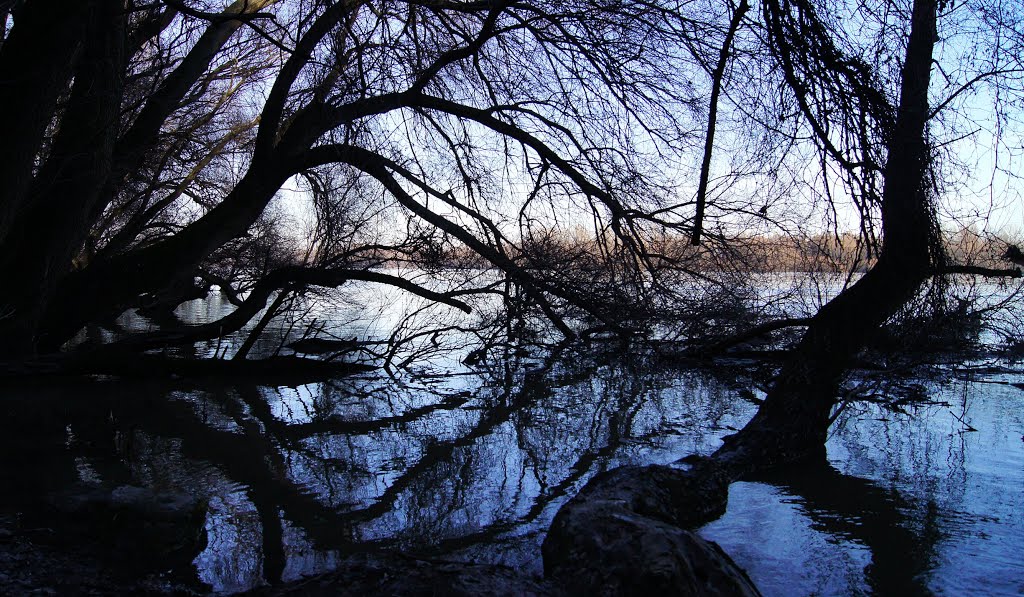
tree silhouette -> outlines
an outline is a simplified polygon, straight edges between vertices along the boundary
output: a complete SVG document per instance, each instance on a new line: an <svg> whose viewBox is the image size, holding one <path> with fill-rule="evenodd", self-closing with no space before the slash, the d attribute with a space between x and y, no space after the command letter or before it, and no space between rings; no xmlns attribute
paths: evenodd
<svg viewBox="0 0 1024 597"><path fill-rule="evenodd" d="M565 338L602 329L627 337L645 334L659 317L691 331L703 327L723 295L739 308L753 296L749 270L762 258L750 228L803 238L813 230L773 214L803 209L786 195L810 192L831 200L833 181L844 184L860 213L862 248L874 260L879 222L892 240L926 225L901 220L879 196L886 142L900 123L872 65L848 52L830 35L808 35L799 4L752 14L745 5L712 9L700 3L523 3L459 2L391 4L238 0L223 9L182 2L140 4L97 0L58 10L30 0L4 9L10 25L0 52L0 104L16 118L6 136L0 168L8 183L0 193L0 275L7 283L0 312L5 361L57 354L85 325L106 325L126 310L137 309L160 327L162 334L128 339L117 347L125 354L237 332L273 303L258 332L295 297L351 281L393 285L437 303L472 311L471 297L500 294L505 304L548 320ZM184 327L171 316L177 304L206 295L214 284L240 309L227 320L200 330ZM479 283L436 268L457 254L494 269L503 282ZM724 319L701 342L764 324L767 311L749 321ZM817 153L825 190L811 190L803 181L808 149ZM968 84L1014 76L1012 65L998 64ZM379 268L397 262L431 275L385 274ZM952 109L963 94L958 88L938 108ZM719 143L728 145L730 167L723 170ZM295 205L309 224L294 224Z"/></svg>
<svg viewBox="0 0 1024 597"><path fill-rule="evenodd" d="M666 467L623 469L596 480L558 514L544 547L546 573L561 579L576 591L586 592L642 582L654 587L682 586L685 582L708 582L705 575L691 571L687 549L665 547L681 541L678 528L662 526L667 520L687 529L715 519L724 512L728 485L738 477L770 467L824 461L826 436L850 360L866 346L871 335L918 294L933 275L949 272L936 214L936 161L928 126L933 113L929 95L941 5L938 0L915 0L905 23L906 43L893 104L866 64L840 50L836 36L811 2L770 0L761 7L771 45L799 108L810 124L823 158L839 162L867 205L877 206L881 215L882 234L878 259L862 277L825 304L811 319L792 323L807 327L800 341L789 353L754 417L710 456L691 458L692 467L685 472ZM731 575L713 590L745 595L744 579ZM625 543L631 547L628 558L617 545ZM645 569L643 562L660 562L656 568ZM614 531L620 536L614 541L602 534ZM849 137L836 132L856 127Z"/></svg>
<svg viewBox="0 0 1024 597"><path fill-rule="evenodd" d="M434 343L443 329L525 342L527 321L543 320L567 340L609 332L628 340L670 327L701 355L784 329L802 327L754 420L673 486L678 471L650 472L646 481L684 492L704 483L701 499L721 499L730 480L752 469L820 457L844 372L876 333L927 292L941 297L951 273L1020 277L1020 270L949 261L939 214L953 162L977 92L993 88L1000 127L1016 119L1012 104L1022 97L1024 35L1019 7L924 0L850 6L837 1L767 0L757 5L695 1L599 0L237 0L224 8L207 2L111 0L1 2L0 109L9 118L0 152L0 357L6 373L269 373L265 364L248 361L258 335L301 297L352 282L386 285L462 312L475 312L496 295L501 307L490 322L407 333ZM783 316L753 298L767 233L814 246L815 259L827 254L812 214L831 227L839 252L846 252L839 220L854 217L857 245L834 268L848 277L842 292L806 316ZM230 359L165 359L153 350L228 337L249 327L253 332ZM74 337L86 326L104 326L133 309L156 326L98 346L76 347ZM236 309L206 324L182 323L172 315L177 305L208 294L214 284ZM281 365L299 373L338 374L323 360L292 357ZM682 494L661 521L672 520L695 498ZM969 37L943 46L938 30ZM551 560L552 572L572 579L575 572ZM719 504L694 504L694 511L713 516ZM960 52L953 68L943 68L943 57ZM392 357L400 329L380 356ZM844 16L863 27L856 32L842 25ZM600 482L623 483L628 471Z"/></svg>
<svg viewBox="0 0 1024 597"><path fill-rule="evenodd" d="M107 323L127 309L138 309L165 327L164 343L192 341L204 333L178 330L170 314L182 301L205 295L214 284L253 317L273 296L362 279L395 286L468 311L460 296L495 293L493 285L430 292L410 278L387 278L371 269L398 260L424 268L455 248L468 252L499 272L525 301L569 338L577 333L565 320L573 312L587 311L609 329L628 332L620 311L589 297L595 288L638 297L659 286L659 273L677 265L680 256L662 254L654 243L669 234L687 235L693 215L671 207L671 179L653 159L688 152L700 93L690 87L686 65L699 69L706 49L700 37L737 29L686 7L652 4L459 2L385 4L238 0L221 11L187 3L86 2L61 11L32 1L15 6L0 58L2 107L19 117L7 136L3 173L9 182L0 198L0 276L9 281L2 300L3 356L9 360L55 353L85 325ZM564 272L598 261L588 276L557 276L544 268L530 244L544 230L556 225L561 236L589 221L592 238L582 262L559 263ZM298 184L312 228L300 230L280 217L284 184ZM725 238L704 230L709 243Z"/></svg>

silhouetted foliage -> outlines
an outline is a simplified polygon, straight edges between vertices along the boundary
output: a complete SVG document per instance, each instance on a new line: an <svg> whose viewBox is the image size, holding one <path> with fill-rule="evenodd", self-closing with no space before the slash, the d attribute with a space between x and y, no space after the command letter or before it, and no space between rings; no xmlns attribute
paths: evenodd
<svg viewBox="0 0 1024 597"><path fill-rule="evenodd" d="M723 7L702 2L360 3L240 0L226 7L176 2L142 4L94 0L61 11L31 0L10 11L0 58L0 103L16 122L5 134L0 219L0 276L8 281L0 310L4 357L17 360L60 351L84 326L107 325L126 310L137 309L165 330L164 342L193 343L196 335L173 317L175 307L216 287L253 318L275 300L274 313L296 312L331 288L353 280L392 285L458 309L484 309L480 301L499 294L505 307L550 321L563 337L598 328L626 336L648 336L654 329L705 329L690 340L702 342L779 318L747 272L793 269L864 271L878 256L880 223L889 237L927 227L933 253L942 249L934 224L879 219L886 148L898 138L892 71L882 58L899 56L898 16L864 13L861 37L840 36L812 3ZM824 235L808 217L823 200L822 223L839 224L837 185L844 187L859 213L859 237ZM1018 90L1012 59L1004 56L970 80L966 70L946 82ZM726 296L752 318L727 322L707 297ZM1016 32L1012 12L997 22L989 12L970 13L987 26ZM964 90L953 88L938 107L956 109ZM807 152L816 154L820 175L808 182ZM490 269L487 280L454 263ZM1020 41L1005 35L1005 49Z"/></svg>

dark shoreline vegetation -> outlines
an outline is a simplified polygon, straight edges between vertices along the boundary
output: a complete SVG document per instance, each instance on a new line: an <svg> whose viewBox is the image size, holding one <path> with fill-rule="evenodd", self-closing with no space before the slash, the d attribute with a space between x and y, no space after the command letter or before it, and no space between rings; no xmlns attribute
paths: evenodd
<svg viewBox="0 0 1024 597"><path fill-rule="evenodd" d="M956 508L836 469L827 452L850 412L924 413L931 406L953 416L963 479L978 472L967 465L970 393L981 382L1020 384L1014 364L1024 339L1019 157L1024 93L1024 6L995 0L762 0L233 0L0 0L0 112L10 116L0 149L0 373L6 417L4 464L22 482L7 490L2 525L3 588L94 592L207 590L191 567L221 590L315 593L350 584L362 592L419 590L591 594L758 594L757 587L729 555L695 532L724 518L729 494L766 475L802 499L814 524L851 508L812 479L864 498L864 517L835 531L886 555L878 529L891 521L898 544L916 550L905 573L873 560L856 591L922 592ZM537 580L489 566L428 562L397 554L415 532L471 553L500 529L524 529ZM466 479L484 462L499 464L504 476L478 513L457 484L420 488L427 477ZM439 538L425 512L445 498L472 530ZM241 549L246 571L217 559ZM41 574L68 569L56 590ZM732 402L698 391L719 383ZM284 581L339 569L297 587ZM343 556L370 545L387 554Z"/></svg>

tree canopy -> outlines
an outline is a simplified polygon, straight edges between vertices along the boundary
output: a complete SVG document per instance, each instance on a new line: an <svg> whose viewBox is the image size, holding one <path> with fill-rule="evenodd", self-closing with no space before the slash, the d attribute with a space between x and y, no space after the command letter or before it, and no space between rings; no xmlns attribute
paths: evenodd
<svg viewBox="0 0 1024 597"><path fill-rule="evenodd" d="M7 184L0 191L0 270L6 283L0 320L5 359L16 360L59 352L86 325L106 326L125 310L138 309L160 329L122 339L118 348L136 352L236 333L270 307L264 322L305 293L354 281L390 285L458 310L481 312L479 297L499 297L505 314L539 316L566 338L601 330L643 337L657 322L698 344L788 322L763 304L748 317L735 317L746 299L771 235L801 247L849 228L856 238L850 258L827 264L834 272L862 271L906 234L929 253L911 257L924 276L957 270L1012 275L989 261L948 263L939 216L957 205L944 199L975 187L956 169L974 165L963 149L990 144L980 162L1001 186L1013 181L1021 81L1019 9L985 2L937 6L936 83L908 92L907 80L926 76L906 71L913 11L908 3L739 2L355 2L242 0L232 3L94 1L56 6L35 1L5 3L0 63L0 102L12 116L0 163ZM174 320L173 308L216 285L239 308L222 321L196 327ZM915 163L924 189L887 190L895 156ZM898 112L914 97L918 93L924 147L910 147ZM915 214L902 215L885 196L923 192Z"/></svg>

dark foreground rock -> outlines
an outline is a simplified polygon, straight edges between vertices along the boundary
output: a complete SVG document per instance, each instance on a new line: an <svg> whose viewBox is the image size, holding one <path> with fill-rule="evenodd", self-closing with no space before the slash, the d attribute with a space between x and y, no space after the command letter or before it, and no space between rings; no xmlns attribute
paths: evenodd
<svg viewBox="0 0 1024 597"><path fill-rule="evenodd" d="M196 579L192 562L206 544L205 522L206 502L178 492L160 492L132 485L109 487L87 484L77 484L23 506L19 511L7 511L0 515L0 595L190 595L203 593L207 588Z"/></svg>
<svg viewBox="0 0 1024 597"><path fill-rule="evenodd" d="M100 554L87 542L69 547L66 538L55 528L33 526L14 514L0 515L0 595L20 596L25 595L52 596L179 595L201 595L202 587L176 581L158 573L125 575L123 571L115 570L107 559Z"/></svg>
<svg viewBox="0 0 1024 597"><path fill-rule="evenodd" d="M719 547L688 530L720 515L725 508L728 483L709 466L698 472L655 466L619 468L598 476L558 512L543 546L546 579L531 578L507 567L423 559L396 553L359 553L344 557L333 571L297 581L253 590L250 595L404 595L488 596L575 595L759 595L755 586ZM126 486L111 488L83 485L49 496L45 515L29 521L6 518L0 533L0 594L108 595L121 594L203 594L207 589L192 578L168 575L167 570L188 571L195 556L205 546L205 504L186 495Z"/></svg>
<svg viewBox="0 0 1024 597"><path fill-rule="evenodd" d="M720 516L725 511L728 481L709 467L698 471L683 471L665 467L621 467L597 477L558 512L543 546L545 573L569 593L576 595L724 595L751 596L760 594L747 576L716 544L702 539L684 527L691 528Z"/></svg>

